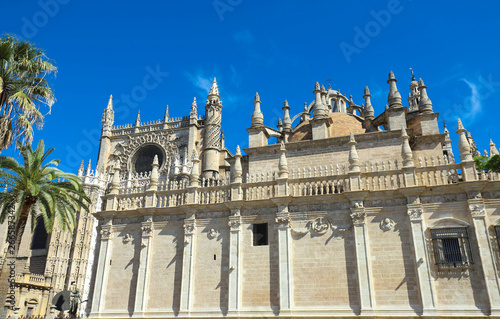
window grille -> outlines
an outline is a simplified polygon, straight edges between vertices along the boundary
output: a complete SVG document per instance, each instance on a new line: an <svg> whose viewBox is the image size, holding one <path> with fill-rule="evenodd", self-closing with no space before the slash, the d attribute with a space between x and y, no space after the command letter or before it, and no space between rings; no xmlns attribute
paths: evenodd
<svg viewBox="0 0 500 319"><path fill-rule="evenodd" d="M431 229L432 240L436 265L444 267L464 267L473 264L472 254L470 249L469 238L467 227L458 227L454 228L445 228Z"/></svg>

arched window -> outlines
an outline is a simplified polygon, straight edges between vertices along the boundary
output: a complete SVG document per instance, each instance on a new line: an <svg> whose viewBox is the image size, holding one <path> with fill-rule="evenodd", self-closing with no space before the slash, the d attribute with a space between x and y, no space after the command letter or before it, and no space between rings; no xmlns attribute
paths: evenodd
<svg viewBox="0 0 500 319"><path fill-rule="evenodd" d="M32 251L34 249L45 249L47 245L48 234L47 233L45 227L44 222L42 217L38 217L40 218L37 218L36 226L32 237L31 247Z"/></svg>
<svg viewBox="0 0 500 319"><path fill-rule="evenodd" d="M431 234L435 260L436 265L442 268L449 268L466 267L474 263L470 247L468 227L460 226L462 227L440 227L431 229Z"/></svg>

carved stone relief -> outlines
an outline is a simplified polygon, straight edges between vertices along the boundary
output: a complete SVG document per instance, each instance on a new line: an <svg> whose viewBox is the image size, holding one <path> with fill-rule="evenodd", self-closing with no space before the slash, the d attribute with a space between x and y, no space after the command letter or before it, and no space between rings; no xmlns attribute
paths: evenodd
<svg viewBox="0 0 500 319"><path fill-rule="evenodd" d="M311 231L313 234L321 236L327 233L328 229L339 232L344 232L351 228L351 226L344 227L340 227L335 225L331 221L324 217L319 217L315 219L308 221L304 230L291 229L294 235L304 236Z"/></svg>
<svg viewBox="0 0 500 319"><path fill-rule="evenodd" d="M383 231L387 231L394 230L396 224L393 219L389 218L383 218L381 222L380 223L380 227Z"/></svg>
<svg viewBox="0 0 500 319"><path fill-rule="evenodd" d="M219 236L219 232L215 229L214 230L213 228L208 231L207 236L210 240L215 239Z"/></svg>

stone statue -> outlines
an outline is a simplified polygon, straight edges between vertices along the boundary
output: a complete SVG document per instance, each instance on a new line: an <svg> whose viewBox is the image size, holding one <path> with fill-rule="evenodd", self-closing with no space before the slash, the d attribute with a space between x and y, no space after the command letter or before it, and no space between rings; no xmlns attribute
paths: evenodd
<svg viewBox="0 0 500 319"><path fill-rule="evenodd" d="M81 296L78 288L75 288L74 292L71 293L70 299L70 303L69 314L72 315L76 316L78 309L78 307L81 301Z"/></svg>

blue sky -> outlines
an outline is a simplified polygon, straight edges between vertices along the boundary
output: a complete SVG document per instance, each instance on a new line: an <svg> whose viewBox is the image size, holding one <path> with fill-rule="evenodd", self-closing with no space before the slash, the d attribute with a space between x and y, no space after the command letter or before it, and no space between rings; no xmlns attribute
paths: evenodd
<svg viewBox="0 0 500 319"><path fill-rule="evenodd" d="M160 1L140 3L136 1L27 0L6 2L2 7L4 13L0 23L0 32L15 34L28 39L46 51L58 68L57 77L51 80L57 101L47 117L43 129L35 132L35 140L42 138L46 144L56 147L54 155L62 160L61 167L76 173L81 159L96 161L102 114L111 93L114 97L115 125L133 123L139 108L143 122L161 119L168 103L171 117L188 115L193 97L197 97L200 114L204 113L204 105L211 79L217 76L223 105L222 125L226 136L226 144L233 153L238 143L243 148L249 145L245 128L249 127L255 92L259 92L266 125L275 127L285 98L290 103L292 116L302 110L304 102L311 102L316 81L353 96L355 102L361 105L364 87L369 86L376 115L382 112L387 101L388 88L387 79L390 70L394 71L403 100L407 98L411 79L410 68L425 81L435 112L447 121L455 146L458 139L455 133L457 116L461 118L466 129L471 131L480 151L489 147L489 135L500 145L500 127L497 123L500 95L500 61L498 57L500 24L497 14L500 4L494 0L460 4L455 1L294 1L209 0L205 1Z"/></svg>

